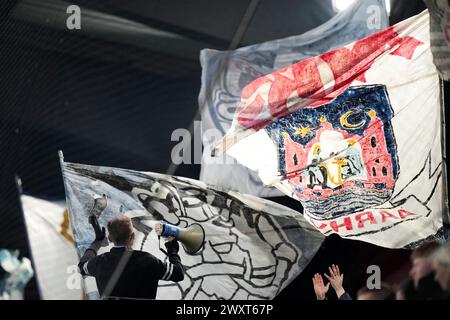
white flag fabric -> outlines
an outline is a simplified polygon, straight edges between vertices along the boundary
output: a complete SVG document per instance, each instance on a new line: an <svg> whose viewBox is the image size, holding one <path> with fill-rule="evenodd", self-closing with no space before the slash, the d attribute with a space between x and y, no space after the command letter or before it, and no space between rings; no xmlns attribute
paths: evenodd
<svg viewBox="0 0 450 320"><path fill-rule="evenodd" d="M118 215L128 215L132 220L136 235L134 249L147 251L163 261L167 258L159 249L157 236L151 227L153 222L162 220L179 227L185 227L194 223L200 223L205 232L205 244L198 254L188 256L180 245L180 258L186 270L184 281L176 283L160 281L156 299L272 299L302 271L312 258L324 240L324 236L314 228L297 212L275 203L257 197L231 192L227 192L212 188L200 181L155 173L150 173L114 168L92 166L63 162L62 165L68 206L73 224L73 233L80 256L94 239L94 233L88 222L88 215L94 204L94 198L101 196L106 199L106 206L99 216L100 225L105 226L110 219Z"/></svg>
<svg viewBox="0 0 450 320"><path fill-rule="evenodd" d="M225 189L266 197L279 196L283 193L272 187L264 186L258 176L252 171L236 162L233 158L226 155L219 157L211 157L211 150L218 139L222 138L230 127L236 107L238 106L242 89L253 80L281 68L320 54L365 37L388 26L388 20L384 0L370 0L366 1L356 1L352 6L338 14L324 24L303 34L245 47L232 51L221 51L206 49L201 51L200 60L202 67L202 85L199 97L199 105L202 121L202 133L204 149L201 169L200 180L210 185L218 186Z"/></svg>
<svg viewBox="0 0 450 320"><path fill-rule="evenodd" d="M68 213L65 207L65 201L49 201L25 195L21 195L21 199L30 246L35 268L36 277L42 300L80 300L83 296L81 286L81 277L77 269L78 258L72 236Z"/></svg>
<svg viewBox="0 0 450 320"><path fill-rule="evenodd" d="M450 80L450 5L448 0L424 0L430 12L430 20L431 50L433 54L434 62L441 76L445 80Z"/></svg>
<svg viewBox="0 0 450 320"><path fill-rule="evenodd" d="M218 149L228 149L228 154L259 174L264 183L276 186L286 194L300 201L304 207L307 219L326 235L336 233L345 238L362 240L385 247L398 248L419 242L442 232L443 199L442 174L443 169L440 90L438 73L433 63L430 48L429 19L428 11L420 14L354 43L284 68L253 81L242 92L240 105L235 115L232 127Z"/></svg>

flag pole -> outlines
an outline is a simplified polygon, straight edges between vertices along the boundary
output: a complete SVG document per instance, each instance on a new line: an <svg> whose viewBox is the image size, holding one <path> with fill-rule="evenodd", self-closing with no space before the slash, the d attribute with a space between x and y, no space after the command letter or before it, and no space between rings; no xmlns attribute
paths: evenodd
<svg viewBox="0 0 450 320"><path fill-rule="evenodd" d="M70 215L71 211L69 207L70 206L70 202L68 201L67 194L67 190L68 190L66 181L64 173L64 156L62 150L58 150L58 154L60 165L61 172L62 176L65 193L66 203L69 213Z"/></svg>
<svg viewBox="0 0 450 320"><path fill-rule="evenodd" d="M64 156L62 150L58 150L58 154L60 165L61 172L62 176L65 193L66 205L70 216L72 216L71 212L73 211L70 208L70 202L68 201L67 194L67 190L68 190L66 181L64 173Z"/></svg>
<svg viewBox="0 0 450 320"><path fill-rule="evenodd" d="M31 242L28 230L27 220L24 209L22 200L23 192L22 186L22 182L19 176L15 175L14 177L17 193L20 206L21 215L25 225L26 231L27 244L29 249L29 258L31 262L34 277L40 299L43 299L43 293L42 288L37 275L37 271L36 264L34 260L34 256L31 247Z"/></svg>
<svg viewBox="0 0 450 320"><path fill-rule="evenodd" d="M439 76L440 82L440 87L441 109L441 134L442 152L442 156L443 160L442 164L443 190L442 189L443 197L443 223L448 225L450 222L450 216L448 198L447 172L446 157L446 132L445 109L445 96L444 83L443 79Z"/></svg>
<svg viewBox="0 0 450 320"><path fill-rule="evenodd" d="M58 150L58 155L63 182L65 193L66 205L70 218L71 221L73 221L72 216L72 211L70 207L70 202L67 196L67 192L68 188L67 189L67 184L64 173L64 156L62 150ZM87 277L83 276L82 275L81 287L83 295L82 299L87 297L89 300L92 295L92 293L87 292L87 287L86 283Z"/></svg>

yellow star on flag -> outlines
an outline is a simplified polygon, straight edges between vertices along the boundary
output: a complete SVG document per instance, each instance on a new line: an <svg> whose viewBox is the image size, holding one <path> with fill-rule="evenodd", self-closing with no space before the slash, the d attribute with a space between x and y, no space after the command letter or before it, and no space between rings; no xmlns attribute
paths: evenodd
<svg viewBox="0 0 450 320"><path fill-rule="evenodd" d="M311 132L311 128L307 127L308 126L304 127L302 125L298 128L295 128L295 133L296 135L300 134L302 138L303 138Z"/></svg>

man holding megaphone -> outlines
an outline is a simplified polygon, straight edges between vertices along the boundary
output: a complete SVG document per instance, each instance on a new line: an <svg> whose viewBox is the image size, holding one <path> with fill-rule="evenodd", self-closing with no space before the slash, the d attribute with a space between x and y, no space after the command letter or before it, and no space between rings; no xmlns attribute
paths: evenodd
<svg viewBox="0 0 450 320"><path fill-rule="evenodd" d="M95 215L90 215L89 220L95 231L96 236L95 240L85 252L78 265L81 274L95 277L99 292L102 297L155 299L159 280L168 280L178 282L184 280L184 269L178 254L179 248L178 242L175 238L165 243L166 250L169 262L165 263L149 253L132 249L135 235L130 217L122 216L115 216L107 225L109 241L114 242L114 247L108 252L100 255L96 255L100 247L107 245L105 227L101 228Z"/></svg>

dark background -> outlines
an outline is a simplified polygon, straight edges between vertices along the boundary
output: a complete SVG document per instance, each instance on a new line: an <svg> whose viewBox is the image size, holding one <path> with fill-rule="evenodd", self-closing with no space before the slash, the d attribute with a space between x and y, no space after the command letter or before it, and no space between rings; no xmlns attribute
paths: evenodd
<svg viewBox="0 0 450 320"><path fill-rule="evenodd" d="M169 166L171 149L177 143L170 140L172 131L178 128L189 128L197 113L201 71L198 58L201 48L212 48L224 50L303 33L325 22L335 14L330 0L305 1L237 0L218 1L204 0L173 0L167 1L145 0L124 1L120 0L74 0L69 3L57 0L29 0L17 1L1 0L0 8L0 248L19 249L23 256L31 256L14 178L17 174L21 178L23 191L34 196L52 199L64 198L64 192L57 154L57 150L63 150L66 161L165 173ZM361 242L341 239L337 236L329 236L306 270L279 295L278 299L315 299L310 278L316 272L324 272L330 263L338 263L345 274L345 287L353 297L357 289L365 283L367 265L378 264L381 268L383 278L397 271L403 273L410 252L403 250L390 250ZM423 1L391 0L391 25L425 9ZM82 12L82 30L66 30L66 9L69 4L79 4ZM199 178L200 165L180 165L174 174L192 178ZM26 298L39 299L35 281L31 281L26 290ZM273 199L301 211L301 204L286 197ZM239 37L239 25L246 27Z"/></svg>

